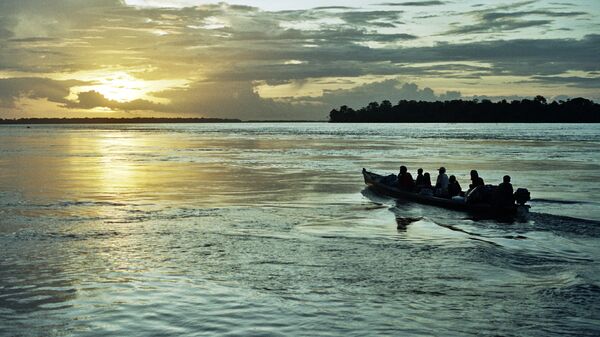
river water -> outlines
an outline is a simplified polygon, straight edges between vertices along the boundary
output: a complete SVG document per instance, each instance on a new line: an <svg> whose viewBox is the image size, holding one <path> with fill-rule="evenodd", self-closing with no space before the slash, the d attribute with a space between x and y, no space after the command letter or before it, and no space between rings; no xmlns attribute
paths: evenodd
<svg viewBox="0 0 600 337"><path fill-rule="evenodd" d="M245 124L0 126L0 336L265 336L354 336L377 335L404 336L453 336L476 335L511 336L600 336L600 125L451 124L338 124L316 123L280 124ZM386 198L365 188L360 171L364 167L379 173L396 173L402 163L414 173L419 166L434 174L442 164L466 187L470 168L478 170L487 183L499 183L503 174L511 174L514 187L528 187L533 197L530 218L512 222L478 219L467 214Z"/></svg>

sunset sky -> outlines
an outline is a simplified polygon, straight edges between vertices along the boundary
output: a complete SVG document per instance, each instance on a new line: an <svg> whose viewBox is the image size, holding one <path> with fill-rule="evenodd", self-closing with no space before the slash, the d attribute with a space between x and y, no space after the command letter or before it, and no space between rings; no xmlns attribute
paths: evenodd
<svg viewBox="0 0 600 337"><path fill-rule="evenodd" d="M582 96L600 102L600 0L472 1L315 1L241 1L219 2L188 0L167 1L155 0L0 0L0 118L37 117L110 117L163 116L229 117L247 119L325 119L330 109L345 104L358 108L372 101L409 99L426 100L484 97L493 99L530 97L540 94L551 100Z"/></svg>

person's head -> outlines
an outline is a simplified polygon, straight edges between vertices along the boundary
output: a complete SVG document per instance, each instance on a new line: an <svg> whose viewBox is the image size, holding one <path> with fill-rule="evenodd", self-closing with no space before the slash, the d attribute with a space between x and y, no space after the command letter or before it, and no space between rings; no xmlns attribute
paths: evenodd
<svg viewBox="0 0 600 337"><path fill-rule="evenodd" d="M430 173L428 172L427 171L424 175L425 178L430 179Z"/></svg>
<svg viewBox="0 0 600 337"><path fill-rule="evenodd" d="M441 166L443 167L441 167L438 169L439 173L440 174L444 174L446 171L445 167Z"/></svg>
<svg viewBox="0 0 600 337"><path fill-rule="evenodd" d="M506 175L503 177L503 182L506 183L510 183L511 179L510 176Z"/></svg>
<svg viewBox="0 0 600 337"><path fill-rule="evenodd" d="M478 172L475 170L471 170L470 173L471 179L479 178L478 177Z"/></svg>
<svg viewBox="0 0 600 337"><path fill-rule="evenodd" d="M400 173L403 174L407 172L407 167L403 165L401 166L400 167Z"/></svg>
<svg viewBox="0 0 600 337"><path fill-rule="evenodd" d="M452 182L450 183L456 182L456 177L453 175L452 174L449 178L449 182Z"/></svg>
<svg viewBox="0 0 600 337"><path fill-rule="evenodd" d="M420 167L417 171L417 172L420 176L423 172L423 169L421 168Z"/></svg>

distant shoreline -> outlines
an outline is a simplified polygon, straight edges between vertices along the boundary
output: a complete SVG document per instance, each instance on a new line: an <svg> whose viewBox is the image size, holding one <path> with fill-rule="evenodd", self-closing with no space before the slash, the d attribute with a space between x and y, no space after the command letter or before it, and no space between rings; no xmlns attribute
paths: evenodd
<svg viewBox="0 0 600 337"><path fill-rule="evenodd" d="M184 121L175 118L163 120L152 120L122 119L118 118L110 119L105 119L101 121L94 119L87 120L78 118L55 119L51 118L46 119L40 118L38 119L0 119L0 125L69 125L86 124L90 125L107 124L213 124L218 123L241 124L276 123L286 124L299 123L311 123L344 124L354 123L359 124L377 123L392 124L435 124L439 123L450 124L549 124L598 124L600 121L500 121L462 121L458 122L441 120L437 121L407 121L397 122L375 121L351 121L353 122L341 121L311 120L247 120L249 121L230 119L206 119L202 120Z"/></svg>
<svg viewBox="0 0 600 337"><path fill-rule="evenodd" d="M170 123L241 123L243 120L235 119L207 118L159 118L137 117L135 118L30 118L8 119L0 119L0 125L51 124L147 124Z"/></svg>
<svg viewBox="0 0 600 337"><path fill-rule="evenodd" d="M162 118L141 117L137 118L30 118L8 119L0 119L0 125L38 125L61 124L178 124L227 123L326 123L329 121L323 120L248 120L232 119L210 118Z"/></svg>

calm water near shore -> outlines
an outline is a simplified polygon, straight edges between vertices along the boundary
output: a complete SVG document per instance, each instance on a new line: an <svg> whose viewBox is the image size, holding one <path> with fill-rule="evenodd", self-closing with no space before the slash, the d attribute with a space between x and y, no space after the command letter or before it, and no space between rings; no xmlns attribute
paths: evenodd
<svg viewBox="0 0 600 337"><path fill-rule="evenodd" d="M517 336L600 336L600 125L456 124L401 124L253 123L241 124L72 125L0 126L0 336L211 336L216 335L259 336L472 335ZM528 187L533 197L530 219L509 223L473 218L467 214L395 200L377 195L365 188L360 171L364 167L380 173L396 173L402 163L414 173L419 166L434 174L441 164L466 188L470 169L477 168L487 183L499 183L503 174L511 174L514 187ZM409 225L397 230L397 223Z"/></svg>

